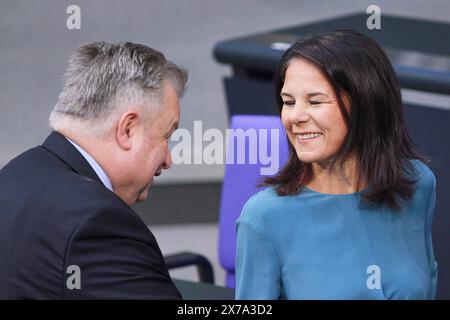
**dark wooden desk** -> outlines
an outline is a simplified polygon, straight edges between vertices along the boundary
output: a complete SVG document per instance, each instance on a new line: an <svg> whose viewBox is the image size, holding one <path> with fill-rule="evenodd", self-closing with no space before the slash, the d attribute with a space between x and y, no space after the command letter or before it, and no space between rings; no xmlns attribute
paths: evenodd
<svg viewBox="0 0 450 320"><path fill-rule="evenodd" d="M372 38L384 48L395 68L402 87L417 90L445 94L450 94L450 24L387 15L381 14L381 29L369 30L366 26L366 21L369 15L361 13L313 23L222 41L215 45L214 54L217 61L228 64L233 67L235 77L240 78L259 80L271 80L276 66L285 49L296 40L305 36L335 29L350 29L364 34Z"/></svg>

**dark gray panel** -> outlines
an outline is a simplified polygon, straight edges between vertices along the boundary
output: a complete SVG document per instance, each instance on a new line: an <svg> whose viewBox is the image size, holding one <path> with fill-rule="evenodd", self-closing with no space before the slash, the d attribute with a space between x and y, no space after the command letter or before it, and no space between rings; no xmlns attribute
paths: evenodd
<svg viewBox="0 0 450 320"><path fill-rule="evenodd" d="M149 197L145 202L135 204L133 207L144 221L149 225L175 224L198 223L209 223L218 221L219 208L221 187L221 183L191 183L189 184L163 185L158 185L151 187Z"/></svg>

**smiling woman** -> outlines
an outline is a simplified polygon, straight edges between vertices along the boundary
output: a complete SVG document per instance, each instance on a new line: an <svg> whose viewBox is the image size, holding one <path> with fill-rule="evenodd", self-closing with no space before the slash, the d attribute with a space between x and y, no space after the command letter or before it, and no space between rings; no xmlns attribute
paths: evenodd
<svg viewBox="0 0 450 320"><path fill-rule="evenodd" d="M398 82L392 67L384 52L373 40L355 32L343 30L329 32L298 41L286 51L279 63L275 88L281 117L290 145L290 155L287 164L276 175L265 180L266 187L247 202L237 223L236 298L241 299L427 299L435 297L437 270L431 239L431 225L435 204L435 177L414 149L406 131Z"/></svg>
<svg viewBox="0 0 450 320"><path fill-rule="evenodd" d="M413 179L407 178L407 172L415 171L409 159L424 160L415 150L408 136L404 121L399 85L393 69L384 51L371 39L355 32L342 30L331 32L299 41L286 51L280 62L275 86L277 101L283 123L287 131L290 144L291 156L287 164L275 178L266 179L266 184L276 186L276 190L279 195L295 195L306 185L325 193L349 193L361 190L370 185L370 189L364 194L364 199L375 204L386 204L392 208L399 209L399 198L409 199L413 194Z"/></svg>
<svg viewBox="0 0 450 320"><path fill-rule="evenodd" d="M303 59L293 59L287 69L283 88L281 94L283 101L283 105L281 114L282 122L287 132L290 141L295 150L298 157L302 162L309 163L319 163L326 167L326 162L334 156L339 150L348 131L338 105L336 99L333 89L319 69L309 62Z"/></svg>

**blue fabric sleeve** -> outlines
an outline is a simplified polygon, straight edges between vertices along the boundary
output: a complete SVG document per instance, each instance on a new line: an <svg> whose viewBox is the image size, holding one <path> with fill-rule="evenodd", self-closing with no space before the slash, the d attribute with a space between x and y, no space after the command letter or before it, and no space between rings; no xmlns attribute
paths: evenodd
<svg viewBox="0 0 450 320"><path fill-rule="evenodd" d="M433 183L431 191L430 196L427 213L426 229L425 231L428 259L431 275L430 273L431 279L431 287L429 299L435 299L437 286L438 268L437 262L435 260L432 241L432 223L435 209L436 197L436 181L433 174Z"/></svg>
<svg viewBox="0 0 450 320"><path fill-rule="evenodd" d="M237 224L236 273L236 299L279 299L281 294L280 268L278 258L274 246L274 244L263 230L259 230L253 223L240 219Z"/></svg>

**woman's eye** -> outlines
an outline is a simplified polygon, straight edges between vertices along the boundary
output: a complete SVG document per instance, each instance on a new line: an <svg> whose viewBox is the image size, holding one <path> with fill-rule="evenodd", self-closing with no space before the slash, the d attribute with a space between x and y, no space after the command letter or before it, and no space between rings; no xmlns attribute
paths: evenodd
<svg viewBox="0 0 450 320"><path fill-rule="evenodd" d="M312 105L318 105L322 103L323 102L315 101L309 101L309 104Z"/></svg>
<svg viewBox="0 0 450 320"><path fill-rule="evenodd" d="M295 105L295 101L283 101L283 104L288 106L292 106Z"/></svg>

